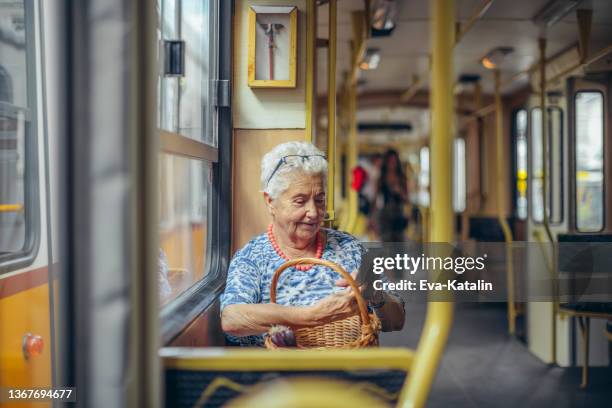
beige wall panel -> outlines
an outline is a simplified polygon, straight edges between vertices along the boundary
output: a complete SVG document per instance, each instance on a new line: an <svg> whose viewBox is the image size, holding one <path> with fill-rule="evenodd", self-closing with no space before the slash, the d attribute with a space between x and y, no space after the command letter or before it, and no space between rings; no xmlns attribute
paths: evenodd
<svg viewBox="0 0 612 408"><path fill-rule="evenodd" d="M287 129L266 129L260 130L234 129L233 151L233 182L232 227L233 231L232 238L232 247L234 252L242 247L255 236L264 232L270 221L270 217L260 189L260 166L262 157L275 146L281 143L289 141L303 141L305 137L305 130Z"/></svg>
<svg viewBox="0 0 612 408"><path fill-rule="evenodd" d="M306 0L235 0L235 22L233 96L233 122L235 128L248 129L304 129L306 124L305 115L306 105L305 101L306 23ZM297 81L297 87L293 89L253 89L248 86L248 9L250 5L298 6Z"/></svg>

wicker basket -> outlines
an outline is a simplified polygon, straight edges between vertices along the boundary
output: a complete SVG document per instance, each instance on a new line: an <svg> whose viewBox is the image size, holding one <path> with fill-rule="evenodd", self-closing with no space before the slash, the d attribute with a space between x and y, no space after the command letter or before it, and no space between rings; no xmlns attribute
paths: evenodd
<svg viewBox="0 0 612 408"><path fill-rule="evenodd" d="M316 258L301 258L287 261L276 270L271 283L270 294L271 303L276 303L276 292L278 279L283 271L292 266L299 264L317 264L326 266L338 272L349 284L354 292L360 314L319 326L294 329L297 347L303 349L357 348L372 346L378 346L378 336L381 326L378 317L374 314L368 314L366 303L356 283L350 274L337 264L333 262ZM266 335L265 344L268 349L275 349L280 348L271 341L270 337Z"/></svg>

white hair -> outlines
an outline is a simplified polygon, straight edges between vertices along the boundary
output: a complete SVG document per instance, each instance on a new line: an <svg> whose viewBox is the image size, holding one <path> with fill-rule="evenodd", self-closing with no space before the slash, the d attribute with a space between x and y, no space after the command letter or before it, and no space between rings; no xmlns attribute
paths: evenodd
<svg viewBox="0 0 612 408"><path fill-rule="evenodd" d="M323 187L326 188L327 168L327 161L321 151L311 143L294 141L280 144L275 147L262 158L261 167L261 185L262 191L268 193L272 199L276 199L289 187L292 175L299 172L312 175L319 174L323 177ZM311 156L307 159L301 160L295 160L288 164L283 164L277 168L280 161L285 157L290 155Z"/></svg>

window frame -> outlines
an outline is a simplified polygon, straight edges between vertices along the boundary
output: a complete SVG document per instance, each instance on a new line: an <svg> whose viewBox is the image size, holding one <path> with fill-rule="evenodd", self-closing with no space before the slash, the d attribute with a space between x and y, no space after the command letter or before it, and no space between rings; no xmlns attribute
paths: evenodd
<svg viewBox="0 0 612 408"><path fill-rule="evenodd" d="M37 74L37 64L42 62L38 57L37 48L38 44L35 20L37 18L34 0L23 0L26 47L26 81L28 105L26 110L24 150L25 159L24 174L24 191L25 235L24 244L21 251L4 254L0 254L0 275L27 267L34 262L39 252L41 237L39 160L39 141L40 131L38 121L38 106L39 100L37 92L39 81ZM44 72L43 66L40 72Z"/></svg>
<svg viewBox="0 0 612 408"><path fill-rule="evenodd" d="M552 169L554 168L553 155L553 138L552 131L553 127L552 118L552 110L559 111L559 149L558 153L560 158L559 165L559 190L557 193L557 200L559 204L559 220L548 219L551 225L561 225L565 220L564 214L565 210L564 201L565 187L564 173L565 175L564 145L565 131L565 111L559 106L555 105L549 107L547 112L549 141L549 171L551 180L550 182L551 186L554 182ZM552 188L549 188L549 203L551 207L550 211L552 216L554 212L554 200Z"/></svg>
<svg viewBox="0 0 612 408"><path fill-rule="evenodd" d="M529 165L530 161L530 152L529 145L530 141L529 136L529 108L522 106L513 110L511 115L512 155L512 204L513 214L516 219L523 222L528 220L531 212L530 197L531 190L529 185L530 181ZM527 203L526 214L525 218L519 218L517 201L519 196L517 187L518 179L517 175L518 173L518 136L517 118L520 111L525 111L526 121L526 127L525 132L527 172L526 182L527 186L526 199Z"/></svg>
<svg viewBox="0 0 612 408"><path fill-rule="evenodd" d="M549 221L549 225L561 225L564 221L564 206L563 202L564 188L564 163L563 156L564 152L563 145L565 128L564 125L564 113L562 108L556 105L546 106L546 133L548 150L547 161L541 165L547 169L548 187L548 199L549 213L548 217ZM528 219L537 225L543 225L545 216L546 209L544 209L542 220L536 220L534 216L535 205L534 204L535 190L532 184L535 180L533 145L534 141L533 134L533 113L536 109L541 111L541 106L534 106L527 110L528 114L528 129L527 134L528 160L528 170L527 185L528 191L527 195L528 199ZM557 110L560 114L559 138L560 176L559 190L556 195L559 202L559 219L553 221L551 217L554 209L553 201L555 198L551 187L553 183L552 170L553 166L552 131L551 111ZM542 150L544 147L544 135L542 135ZM542 177L542 183L546 182Z"/></svg>
<svg viewBox="0 0 612 408"><path fill-rule="evenodd" d="M453 140L453 172L452 195L452 205L454 214L463 214L467 209L467 182L468 178L467 173L467 144L465 136L456 136ZM464 193L462 206L464 207L460 210L455 209L455 200L457 193L457 186L455 182L458 177L456 173L457 167L456 158L457 150L456 152L457 144L460 140L463 145L463 162L464 178L463 182Z"/></svg>
<svg viewBox="0 0 612 408"><path fill-rule="evenodd" d="M431 188L430 190L431 182L431 150L429 144L423 144L419 149L419 173L417 187L418 201L418 205L424 208L430 208L431 204ZM427 152L427 181L426 185L421 182L422 178L423 168L423 163L421 159L424 148ZM424 203L421 194L422 191L426 192L427 202L428 203Z"/></svg>
<svg viewBox="0 0 612 408"><path fill-rule="evenodd" d="M212 179L208 209L207 256L204 276L162 307L160 310L162 346L168 344L182 332L194 319L213 305L224 288L231 252L231 170L232 116L231 107L212 105L208 112L214 112L213 130L216 134L217 147L185 136L160 129L161 154L174 154L196 160L201 160L210 164L212 172ZM211 85L216 80L231 80L231 48L232 34L231 29L232 7L231 2L211 0L210 6L211 48L216 56L214 76L208 78Z"/></svg>
<svg viewBox="0 0 612 408"><path fill-rule="evenodd" d="M573 121L572 126L572 144L571 159L572 163L571 172L571 181L572 185L571 200L573 209L572 214L573 231L580 234L589 234L600 233L606 230L607 217L606 204L607 191L606 184L607 179L606 176L606 150L608 147L606 140L606 116L607 112L606 99L606 94L600 89L589 87L585 87L574 91L572 97L572 117ZM578 225L577 186L578 188L577 177L578 170L577 161L577 128L578 124L576 118L576 102L577 96L582 93L597 93L601 95L602 99L602 143L603 158L602 169L602 219L601 228L597 230L581 230Z"/></svg>

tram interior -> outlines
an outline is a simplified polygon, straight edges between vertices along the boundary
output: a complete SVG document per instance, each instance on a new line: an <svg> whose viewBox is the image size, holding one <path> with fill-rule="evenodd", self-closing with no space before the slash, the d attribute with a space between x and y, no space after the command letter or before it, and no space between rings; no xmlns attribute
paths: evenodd
<svg viewBox="0 0 612 408"><path fill-rule="evenodd" d="M77 389L77 406L340 406L463 407L492 406L610 406L612 391L612 263L609 259L612 231L612 2L603 0L139 0L129 7L118 0L85 0L77 5L59 1L0 0L0 389L69 386ZM223 330L221 301L233 256L268 228L271 212L261 189L262 158L276 146L306 140L324 153L327 167L324 227L348 233L368 248L400 248L417 256L440 244L486 258L488 278L501 288L489 297L481 288L471 297L428 298L397 290L406 314L402 330L379 333L379 347L332 350L267 350L239 348ZM561 299L556 285L579 286L584 292ZM589 268L593 293L586 279L565 270ZM389 282L411 276L386 272Z"/></svg>

